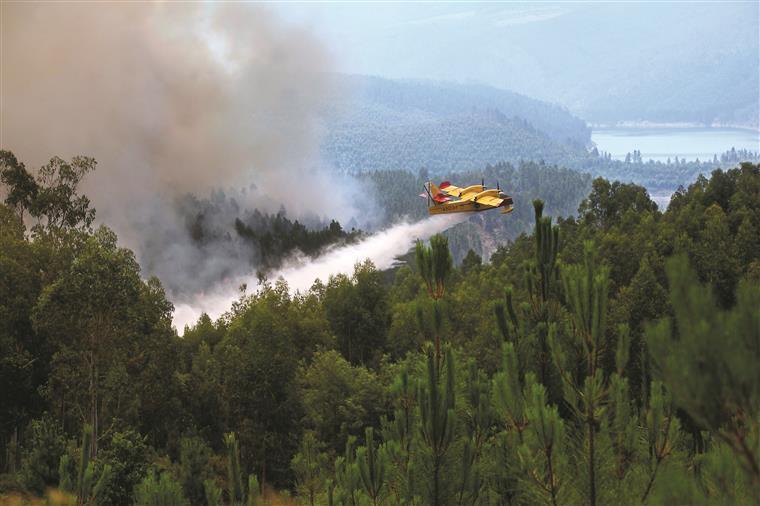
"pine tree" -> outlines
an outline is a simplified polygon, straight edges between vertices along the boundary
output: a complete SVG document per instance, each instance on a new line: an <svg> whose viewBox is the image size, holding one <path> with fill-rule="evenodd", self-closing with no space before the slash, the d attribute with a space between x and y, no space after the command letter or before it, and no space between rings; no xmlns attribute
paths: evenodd
<svg viewBox="0 0 760 506"><path fill-rule="evenodd" d="M525 411L528 429L524 442L518 450L526 464L525 471L528 477L539 485L545 495L548 495L553 506L557 505L562 486L560 467L560 460L564 453L563 449L564 441L564 425L556 407L547 405L546 392L544 387L536 382L531 374L526 380L526 398Z"/></svg>
<svg viewBox="0 0 760 506"><path fill-rule="evenodd" d="M554 379L549 368L552 364L547 364L549 357L548 349L546 345L546 322L536 322L530 321L532 312L527 304L523 304L519 317L513 301L513 288L509 285L505 290L504 302L499 301L494 304L494 310L497 326L505 344L509 342L512 346L510 349L513 356L516 377L522 381L526 372L531 369L540 376L547 378L547 383L554 389ZM502 344L502 365L504 365L504 357L505 349ZM549 391L551 397L553 392Z"/></svg>
<svg viewBox="0 0 760 506"><path fill-rule="evenodd" d="M510 285L505 290L504 302L499 301L494 304L494 311L498 328L505 342L510 341L517 340L518 332L518 321L513 302L513 291Z"/></svg>
<svg viewBox="0 0 760 506"><path fill-rule="evenodd" d="M503 475L512 475L522 484L521 493L529 502L544 501L553 505L560 504L559 499L563 484L563 464L567 457L564 423L558 413L557 408L548 404L545 388L536 381L536 376L530 372L523 377L520 371L518 355L512 343L504 343L502 347L502 369L493 376L493 400L495 411L505 431L499 442L512 458L512 462L507 462L508 468L500 470Z"/></svg>
<svg viewBox="0 0 760 506"><path fill-rule="evenodd" d="M321 451L322 446L317 440L313 432L309 431L304 434L299 452L293 458L291 466L294 472L299 490L307 496L309 501L310 506L314 506L317 495L322 491L325 481L324 471L327 465L327 455Z"/></svg>
<svg viewBox="0 0 760 506"><path fill-rule="evenodd" d="M547 387L549 398L554 402L558 401L559 392L556 383L556 374L552 367L552 362L547 342L549 323L558 320L560 308L556 295L556 291L559 284L559 271L557 259L559 244L559 226L552 226L552 217L543 217L544 202L537 199L533 201L535 221L535 229L534 234L535 248L534 258L526 264L525 276L529 299L529 309L528 318L533 328L531 339L536 341L530 345L535 348L530 366L536 371L540 383ZM517 328L517 318L512 308L509 315L516 330ZM523 347L527 347L527 343L522 343L517 349L520 353ZM522 358L528 363L527 357ZM506 307L510 307L509 300Z"/></svg>
<svg viewBox="0 0 760 506"><path fill-rule="evenodd" d="M75 493L78 506L82 506L95 503L102 493L111 476L111 466L107 464L102 465L98 471L91 459L91 453L93 434L91 426L85 425L84 429L77 470L73 470L68 454L64 454L61 458L59 468L60 481L59 486L63 491ZM75 480L72 472L77 472Z"/></svg>
<svg viewBox="0 0 760 506"><path fill-rule="evenodd" d="M359 473L359 466L356 462L356 452L353 447L356 442L356 436L349 436L346 442L346 450L342 457L335 458L335 502L344 506L357 506L359 503L359 490L361 487L361 477Z"/></svg>
<svg viewBox="0 0 760 506"><path fill-rule="evenodd" d="M410 472L410 461L416 434L415 431L418 420L416 415L417 391L416 383L410 379L409 371L403 370L392 386L392 394L395 399L395 407L392 419L383 418L382 423L384 444L390 463L389 469L391 476L388 481L388 487L393 495L394 502L399 503L411 501L413 496Z"/></svg>
<svg viewBox="0 0 760 506"><path fill-rule="evenodd" d="M346 445L344 455L335 459L335 502L343 506L357 506L359 503L359 494L361 486L361 478L358 464L356 461L356 453L354 447L356 440L355 436L349 436Z"/></svg>
<svg viewBox="0 0 760 506"><path fill-rule="evenodd" d="M760 297L760 286L747 282L741 283L736 297L737 301L733 309L722 311L717 309L716 299L710 289L700 284L684 256L677 256L665 262L670 288L670 301L674 311L674 319L666 318L647 328L645 335L657 368L675 403L703 427L709 430L734 453L734 457L756 491L760 485L760 384L757 378L757 365L760 361L760 315L756 304Z"/></svg>
<svg viewBox="0 0 760 506"><path fill-rule="evenodd" d="M609 434L615 459L614 477L620 482L624 481L636 458L639 427L636 414L633 408L628 380L623 375L628 366L630 355L630 331L626 325L619 325L615 354L615 364L616 370L610 378L608 391L609 409L605 428Z"/></svg>
<svg viewBox="0 0 760 506"><path fill-rule="evenodd" d="M170 473L162 473L159 475L151 471L135 488L135 493L134 506L186 506L189 504L183 495L181 485L171 477Z"/></svg>
<svg viewBox="0 0 760 506"><path fill-rule="evenodd" d="M533 200L535 219L535 229L534 233L535 245L535 256L533 261L528 264L526 279L531 302L538 320L546 321L546 316L542 307L551 297L554 286L558 280L557 272L557 257L559 245L559 226L552 226L552 217L543 217L544 202L539 199Z"/></svg>
<svg viewBox="0 0 760 506"><path fill-rule="evenodd" d="M227 433L225 436L225 445L227 454L228 489L230 500L233 505L242 505L244 501L244 493L239 451L238 442L234 433Z"/></svg>
<svg viewBox="0 0 760 506"><path fill-rule="evenodd" d="M674 408L670 394L659 381L652 381L649 399L649 407L646 417L646 423L648 439L649 467L649 478L641 500L643 504L646 501L657 476L661 464L671 453L680 431Z"/></svg>
<svg viewBox="0 0 760 506"><path fill-rule="evenodd" d="M549 339L553 356L564 382L565 399L579 421L586 429L586 448L588 463L588 501L593 506L597 505L597 488L596 431L600 421L600 413L607 394L605 377L600 365L601 356L607 345L606 336L606 324L609 281L609 268L599 265L590 242L586 242L584 248L584 264L565 267L562 272L564 292L572 318L571 346L566 350L556 338L556 327L552 326Z"/></svg>
<svg viewBox="0 0 760 506"><path fill-rule="evenodd" d="M373 506L377 506L383 491L388 464L388 457L383 447L375 448L374 441L374 431L372 427L367 427L365 433L365 446L358 449L356 458L359 468L362 484L365 492L372 502Z"/></svg>
<svg viewBox="0 0 760 506"><path fill-rule="evenodd" d="M440 233L430 238L430 247L425 247L421 241L417 242L415 251L417 268L427 288L428 293L433 302L434 337L436 365L440 369L442 356L440 331L442 324L442 312L439 301L445 296L446 282L453 268L453 260L448 245L448 239ZM420 312L422 307L418 311L418 317L422 323L423 318Z"/></svg>
<svg viewBox="0 0 760 506"><path fill-rule="evenodd" d="M205 480L203 483L205 494L206 504L209 506L222 506L223 502L222 497L222 490L218 486L214 480Z"/></svg>
<svg viewBox="0 0 760 506"><path fill-rule="evenodd" d="M259 504L259 498L261 494L261 488L258 479L255 474L250 474L248 478L247 500L246 505L249 506L255 506Z"/></svg>
<svg viewBox="0 0 760 506"><path fill-rule="evenodd" d="M453 268L453 262L446 237L440 234L436 234L430 238L430 247L425 247L423 243L418 240L415 250L416 264L419 272L425 282L429 295L434 299L441 299L445 293L445 284Z"/></svg>
<svg viewBox="0 0 760 506"><path fill-rule="evenodd" d="M516 433L521 444L523 440L523 432L527 426L527 421L522 380L516 352L513 343L504 343L502 347L502 369L495 374L493 380L494 406L504 425L508 431Z"/></svg>
<svg viewBox="0 0 760 506"><path fill-rule="evenodd" d="M227 478L228 492L232 506L254 506L256 503L261 491L258 479L254 474L249 474L247 482L247 488L243 478L244 475L241 467L239 446L236 434L231 432L224 435L224 442L227 454ZM212 480L205 480L203 483L207 501L210 505L212 501L216 501L221 492Z"/></svg>
<svg viewBox="0 0 760 506"><path fill-rule="evenodd" d="M204 481L209 478L208 465L211 454L211 450L201 438L195 437L187 437L180 440L180 482L183 488L185 495L191 503L195 505L203 503L205 497L204 486Z"/></svg>
<svg viewBox="0 0 760 506"><path fill-rule="evenodd" d="M430 504L436 506L445 505L449 498L448 489L449 483L444 479L445 461L453 442L456 430L454 371L454 362L452 352L448 349L443 365L445 372L445 379L441 377L441 373L436 365L433 353L428 353L426 382L420 385L418 393L419 425L420 438L430 456L426 484Z"/></svg>
<svg viewBox="0 0 760 506"><path fill-rule="evenodd" d="M624 301L628 316L631 338L631 359L627 369L627 374L630 379L631 394L638 406L645 406L647 402L648 384L650 379L649 368L648 352L643 339L643 326L645 322L661 317L668 309L667 293L658 281L653 268L650 255L645 254L642 258L637 272L631 281L630 285L622 290L619 299ZM622 376L624 371L619 371Z"/></svg>
<svg viewBox="0 0 760 506"><path fill-rule="evenodd" d="M490 392L489 383L481 373L474 361L470 361L467 383L467 405L463 415L463 424L466 430L464 437L458 484L457 500L458 504L475 504L480 497L481 489L483 485L480 470L480 464L483 448L490 433L493 418L490 400Z"/></svg>

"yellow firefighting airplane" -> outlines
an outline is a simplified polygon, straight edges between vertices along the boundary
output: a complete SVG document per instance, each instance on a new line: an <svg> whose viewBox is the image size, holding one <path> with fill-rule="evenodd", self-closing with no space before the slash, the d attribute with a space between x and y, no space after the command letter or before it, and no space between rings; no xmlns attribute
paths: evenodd
<svg viewBox="0 0 760 506"><path fill-rule="evenodd" d="M424 198L428 197L429 215L464 212L478 212L502 207L501 214L513 212L513 199L502 192L498 186L494 189L487 189L483 182L479 185L472 185L465 188L460 188L452 185L447 180L437 186L430 181L425 187L425 193L419 195Z"/></svg>

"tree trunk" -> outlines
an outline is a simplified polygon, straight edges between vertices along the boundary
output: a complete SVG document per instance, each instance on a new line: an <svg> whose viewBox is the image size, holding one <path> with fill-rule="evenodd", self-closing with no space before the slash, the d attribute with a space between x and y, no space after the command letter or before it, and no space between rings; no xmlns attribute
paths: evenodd
<svg viewBox="0 0 760 506"><path fill-rule="evenodd" d="M546 451L549 475L550 485L550 492L551 496L552 506L557 506L557 491L555 487L555 479L552 461L552 451L551 447Z"/></svg>
<svg viewBox="0 0 760 506"><path fill-rule="evenodd" d="M264 446L263 457L262 461L261 484L261 488L263 492L263 488L267 481L267 465L266 450L266 446Z"/></svg>
<svg viewBox="0 0 760 506"><path fill-rule="evenodd" d="M435 351L436 365L436 369L439 375L441 373L442 359L441 355L440 336L436 332L435 341Z"/></svg>
<svg viewBox="0 0 760 506"><path fill-rule="evenodd" d="M90 350L88 364L89 372L89 411L90 425L92 426L93 436L90 455L93 459L97 454L98 429L97 406L97 368L96 368L94 352Z"/></svg>
<svg viewBox="0 0 760 506"><path fill-rule="evenodd" d="M98 446L99 422L99 403L98 372L97 362L94 369L95 371L94 383L95 381L94 400L94 413L93 436L93 457L97 456Z"/></svg>
<svg viewBox="0 0 760 506"><path fill-rule="evenodd" d="M591 413L589 416L589 474L590 496L590 502L591 506L596 506L596 497L595 474L595 459L594 436L594 425Z"/></svg>
<svg viewBox="0 0 760 506"><path fill-rule="evenodd" d="M434 506L439 506L440 502L439 497L440 492L439 487L440 464L438 459L439 458L435 457L434 464L434 480L433 503Z"/></svg>

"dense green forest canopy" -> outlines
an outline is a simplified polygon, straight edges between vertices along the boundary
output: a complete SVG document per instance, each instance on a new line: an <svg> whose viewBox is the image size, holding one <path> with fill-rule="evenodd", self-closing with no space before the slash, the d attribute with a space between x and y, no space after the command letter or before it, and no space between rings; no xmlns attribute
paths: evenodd
<svg viewBox="0 0 760 506"><path fill-rule="evenodd" d="M315 284L307 293L292 295L283 282L264 283L258 292L242 297L216 322L204 315L180 338L171 325L172 306L157 278L144 279L133 253L119 246L116 235L104 225L92 230L93 211L76 186L91 163L86 159L51 163L46 181L27 177L10 153L3 153L4 204L0 206L0 382L3 396L0 411L0 494L9 491L42 495L51 486L84 504L255 504L262 500L325 504L752 504L760 489L760 388L756 369L760 354L760 166L749 164L703 177L675 194L667 210L659 210L643 187L596 178L574 217L551 220L549 198L533 202L533 230L501 246L487 263L471 252L457 268L443 236L417 246L416 261L399 269L390 283L371 263L358 264L352 276L335 276Z"/></svg>
<svg viewBox="0 0 760 506"><path fill-rule="evenodd" d="M677 156L664 162L657 160L643 160L640 151L636 150L627 154L625 160L615 160L607 153L592 149L590 158L575 165L570 162L567 166L608 179L635 183L644 187L651 192L657 192L670 194L680 187L685 187L694 182L700 174L707 174L720 167L733 166L744 161L760 162L760 152L731 148L719 156L715 155L712 160L686 160Z"/></svg>

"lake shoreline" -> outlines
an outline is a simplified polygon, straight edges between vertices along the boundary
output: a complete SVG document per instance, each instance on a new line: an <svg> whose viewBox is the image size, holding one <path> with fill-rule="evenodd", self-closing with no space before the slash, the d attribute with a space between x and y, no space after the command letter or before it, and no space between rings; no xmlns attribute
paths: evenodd
<svg viewBox="0 0 760 506"><path fill-rule="evenodd" d="M733 148L737 151L755 153L748 158L754 159L760 151L760 133L747 129L698 127L688 128L670 126L672 127L648 127L600 128L591 130L591 142L598 150L610 154L613 159L624 160L631 156L639 156L643 161L650 160L665 162L676 157L690 161L699 160L704 161L718 159Z"/></svg>
<svg viewBox="0 0 760 506"><path fill-rule="evenodd" d="M664 122L638 121L622 121L615 123L587 123L588 128L595 130L620 129L622 128L629 129L733 129L753 132L754 133L760 133L760 129L749 125L721 123L713 123L709 124L685 122Z"/></svg>

